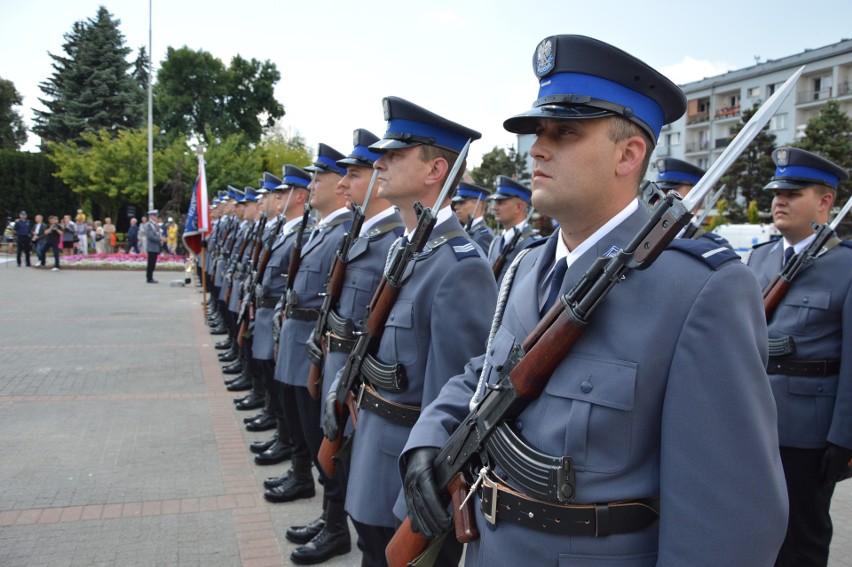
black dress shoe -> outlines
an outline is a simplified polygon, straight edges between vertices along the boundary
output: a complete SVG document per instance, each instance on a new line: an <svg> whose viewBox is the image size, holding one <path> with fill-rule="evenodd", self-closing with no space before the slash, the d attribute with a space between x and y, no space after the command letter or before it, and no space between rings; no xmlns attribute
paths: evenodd
<svg viewBox="0 0 852 567"><path fill-rule="evenodd" d="M243 376L243 380L237 381L231 384L226 387L227 390L232 392L241 391L245 391L250 390L252 386L252 382L250 378Z"/></svg>
<svg viewBox="0 0 852 567"><path fill-rule="evenodd" d="M326 524L325 518L321 516L306 525L291 526L286 532L285 537L291 542L298 544L305 544L311 541L323 528Z"/></svg>
<svg viewBox="0 0 852 567"><path fill-rule="evenodd" d="M148 281L147 279L147 283L152 284L157 284L158 282L158 281L153 279L149 279Z"/></svg>
<svg viewBox="0 0 852 567"><path fill-rule="evenodd" d="M240 374L242 371L242 361L238 360L223 367L222 370L224 374Z"/></svg>
<svg viewBox="0 0 852 567"><path fill-rule="evenodd" d="M244 411L253 410L261 408L265 405L265 396L252 393L234 406L238 411Z"/></svg>
<svg viewBox="0 0 852 567"><path fill-rule="evenodd" d="M224 385L228 386L239 381L241 381L248 378L243 374L241 372L239 375L233 376L230 378L224 381Z"/></svg>
<svg viewBox="0 0 852 567"><path fill-rule="evenodd" d="M243 418L243 424L247 424L260 418L269 415L266 411L265 409L259 413L252 416L248 416Z"/></svg>
<svg viewBox="0 0 852 567"><path fill-rule="evenodd" d="M265 414L246 424L246 430L256 432L271 430L276 428L277 424L275 418L266 414Z"/></svg>
<svg viewBox="0 0 852 567"><path fill-rule="evenodd" d="M223 335L227 334L227 329L222 325L216 327L211 329L210 332L211 335Z"/></svg>
<svg viewBox="0 0 852 567"><path fill-rule="evenodd" d="M255 464L263 466L269 465L278 464L287 460L292 456L292 445L276 438L276 441L265 451L256 455L254 459ZM311 486L313 489L313 479L311 479Z"/></svg>
<svg viewBox="0 0 852 567"><path fill-rule="evenodd" d="M238 350L233 348L225 352L218 355L218 360L221 362L232 362L236 360L239 356Z"/></svg>
<svg viewBox="0 0 852 567"><path fill-rule="evenodd" d="M264 488L269 489L275 488L280 486L289 479L292 474L292 471L289 471L283 475L276 477L269 477L264 480L263 483Z"/></svg>
<svg viewBox="0 0 852 567"><path fill-rule="evenodd" d="M232 400L235 406L236 405L237 405L243 401L251 397L252 393L250 393L247 395L236 398Z"/></svg>
<svg viewBox="0 0 852 567"><path fill-rule="evenodd" d="M289 502L294 500L306 498L311 498L315 496L315 488L313 479L297 479L291 469L288 473L281 484L265 491L264 497L267 501L275 503Z"/></svg>
<svg viewBox="0 0 852 567"><path fill-rule="evenodd" d="M300 564L311 564L322 563L335 556L347 554L351 549L351 543L348 525L344 522L334 525L327 523L319 533L309 542L291 552L290 558L293 563Z"/></svg>
<svg viewBox="0 0 852 567"><path fill-rule="evenodd" d="M278 439L278 435L276 433L273 437L268 440L264 441L259 441L251 443L249 448L251 452L256 454L260 454L264 452L274 445Z"/></svg>
<svg viewBox="0 0 852 567"><path fill-rule="evenodd" d="M214 348L217 350L230 350L232 346L230 337L228 338L223 340L216 343L215 342Z"/></svg>

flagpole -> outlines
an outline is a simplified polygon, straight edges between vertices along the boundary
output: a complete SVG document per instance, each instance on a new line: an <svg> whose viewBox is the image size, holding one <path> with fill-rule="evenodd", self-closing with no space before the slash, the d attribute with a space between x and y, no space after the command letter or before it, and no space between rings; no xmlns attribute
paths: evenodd
<svg viewBox="0 0 852 567"><path fill-rule="evenodd" d="M203 321L206 322L208 313L207 309L206 268L206 251L203 244L201 248L202 266L202 282L203 304ZM204 169L204 146L200 144L196 146L196 152L199 162L199 179L206 179L206 173ZM209 227L198 227L201 233L200 237L202 241L205 237L204 231ZM196 201L196 206L199 207L203 204ZM202 218L201 214L198 214L198 219ZM206 186L202 189L206 192Z"/></svg>

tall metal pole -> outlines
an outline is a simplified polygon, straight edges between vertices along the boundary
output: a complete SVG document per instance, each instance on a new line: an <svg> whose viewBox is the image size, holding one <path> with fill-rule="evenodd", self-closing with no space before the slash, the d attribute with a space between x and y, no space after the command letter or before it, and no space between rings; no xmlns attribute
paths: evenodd
<svg viewBox="0 0 852 567"><path fill-rule="evenodd" d="M148 63L149 67L148 72L148 114L147 119L148 141L148 210L154 210L153 179L153 141L152 128L153 124L152 117L152 77L153 73L152 58L152 0L149 0L149 36Z"/></svg>

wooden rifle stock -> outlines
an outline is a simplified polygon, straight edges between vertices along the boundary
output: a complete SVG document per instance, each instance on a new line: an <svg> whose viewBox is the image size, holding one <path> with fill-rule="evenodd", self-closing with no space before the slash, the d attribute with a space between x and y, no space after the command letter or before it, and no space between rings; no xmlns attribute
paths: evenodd
<svg viewBox="0 0 852 567"><path fill-rule="evenodd" d="M516 230L509 244L505 246L496 259L492 267L493 275L498 279L507 259L508 255L515 249L521 237L522 230Z"/></svg>
<svg viewBox="0 0 852 567"><path fill-rule="evenodd" d="M777 274L763 291L763 298L766 320L769 321L778 306L786 295L790 287L790 283L782 278L781 274Z"/></svg>

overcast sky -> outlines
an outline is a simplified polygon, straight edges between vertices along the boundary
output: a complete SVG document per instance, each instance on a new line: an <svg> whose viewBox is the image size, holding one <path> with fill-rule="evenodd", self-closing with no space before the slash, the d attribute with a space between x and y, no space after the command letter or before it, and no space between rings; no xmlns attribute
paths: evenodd
<svg viewBox="0 0 852 567"><path fill-rule="evenodd" d="M529 108L538 91L530 60L538 41L550 35L566 33L588 35L620 47L647 62L679 84L754 65L755 58L776 59L851 38L852 4L849 0L814 0L805 4L788 0L696 3L667 0L649 0L645 2L553 0L512 1L506 0L407 1L265 0L222 1L152 0L152 51L155 71L169 46L208 51L228 65L233 55L275 62L282 76L276 88L277 99L285 106L284 128L300 133L314 149L320 141L348 154L354 128L366 128L381 136L385 129L380 100L387 95L400 96L483 133L483 138L472 146L470 164L477 165L485 151L515 144L515 137L502 129L503 119ZM31 127L33 107L40 108L38 83L48 79L52 71L49 53L62 54L63 37L75 21L92 18L102 4L118 19L127 44L134 52L149 41L149 0L1 0L0 17L0 77L12 81L25 100L19 110ZM31 133L26 149L35 150L39 139Z"/></svg>

